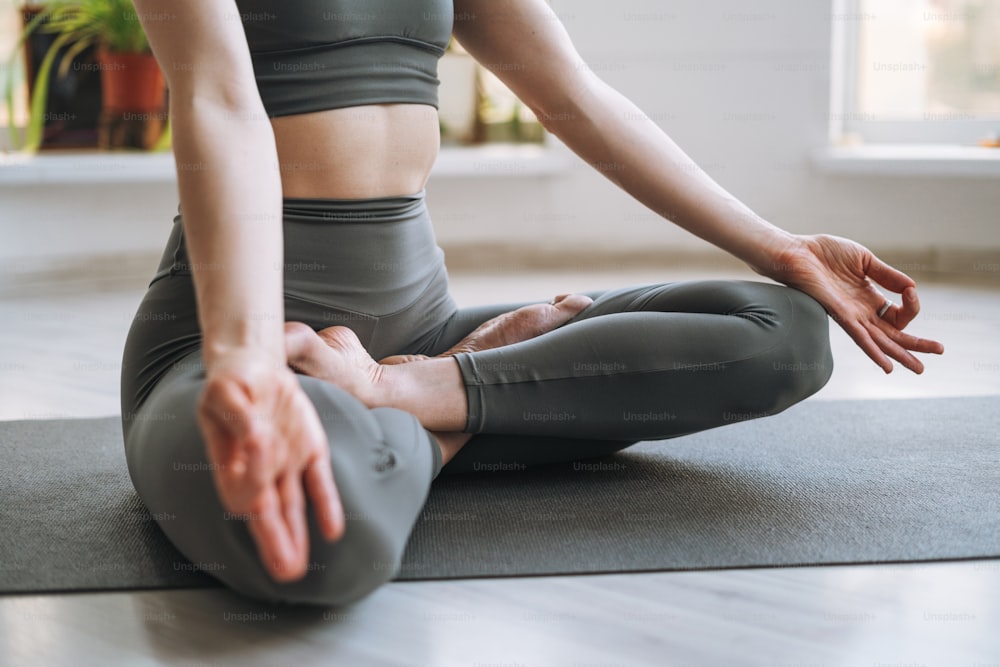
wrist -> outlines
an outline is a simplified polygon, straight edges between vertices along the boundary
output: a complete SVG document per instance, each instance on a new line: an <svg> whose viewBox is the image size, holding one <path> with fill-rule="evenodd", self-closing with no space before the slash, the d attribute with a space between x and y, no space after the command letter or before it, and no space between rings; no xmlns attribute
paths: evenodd
<svg viewBox="0 0 1000 667"><path fill-rule="evenodd" d="M202 352L206 373L211 374L216 370L225 367L230 367L235 364L240 365L250 364L257 365L264 365L277 369L287 369L287 361L283 340L277 343L249 342L243 341L235 342L218 339L206 339L203 342Z"/></svg>
<svg viewBox="0 0 1000 667"><path fill-rule="evenodd" d="M757 273L779 282L786 282L800 269L807 251L807 236L793 234L779 229L776 234L764 245L765 251L756 264L750 263L751 268Z"/></svg>
<svg viewBox="0 0 1000 667"><path fill-rule="evenodd" d="M213 365L217 359L239 358L244 359L255 358L283 366L286 362L284 317L281 309L260 309L251 312L248 308L230 310L216 309L208 310L201 318L202 330L203 356L207 365Z"/></svg>
<svg viewBox="0 0 1000 667"><path fill-rule="evenodd" d="M721 212L713 225L718 239L710 237L705 238L742 261L757 274L780 281L780 276L787 272L802 248L804 237L794 234L775 225L751 210L736 199L725 198L726 209Z"/></svg>

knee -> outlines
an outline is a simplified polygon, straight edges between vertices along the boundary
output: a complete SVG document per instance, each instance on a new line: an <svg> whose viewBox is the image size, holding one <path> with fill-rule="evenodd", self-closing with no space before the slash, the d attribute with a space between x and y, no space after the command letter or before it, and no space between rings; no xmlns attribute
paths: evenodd
<svg viewBox="0 0 1000 667"><path fill-rule="evenodd" d="M231 589L245 596L271 603L332 606L346 605L362 599L390 580L399 570L409 530L422 503L400 525L400 517L406 515L411 508L394 504L407 499L376 497L390 491L379 485L369 476L351 476L342 467L339 475L335 470L335 481L345 516L345 531L337 541L329 542L321 535L313 503L307 499L309 554L305 576L295 582L276 582L261 562L256 548L244 523L227 526L229 537L226 541L237 546L239 550L230 557L229 566L216 576Z"/></svg>
<svg viewBox="0 0 1000 667"><path fill-rule="evenodd" d="M228 587L245 596L271 603L300 605L341 606L353 603L367 596L392 578L398 572L402 553L393 536L379 520L351 510L348 514L346 530L342 537L334 543L326 543L313 527L310 528L310 556L306 574L301 580L290 582L275 582L258 563L255 549L248 549L244 555L253 561L251 569L252 576L235 576L224 581Z"/></svg>
<svg viewBox="0 0 1000 667"><path fill-rule="evenodd" d="M299 581L279 584L273 581L262 568L254 567L253 580L231 583L232 587L244 594L274 602L336 606L351 603L367 596L399 573L409 535L426 499L434 469L433 444L415 417L403 411L387 408L368 410L349 395L325 383L313 382L311 378L299 378L316 406L328 434L335 482L346 520L346 530L339 540L328 543L321 535L311 504L309 511L310 556L306 576Z"/></svg>
<svg viewBox="0 0 1000 667"><path fill-rule="evenodd" d="M781 327L781 344L774 348L771 360L771 371L777 380L774 384L781 389L784 407L816 393L828 382L833 370L833 361L829 339L829 322L826 312L819 302L803 292L785 287L784 292L790 303L790 308Z"/></svg>
<svg viewBox="0 0 1000 667"><path fill-rule="evenodd" d="M233 549L228 555L216 554L206 571L226 587L242 596L271 604L330 606L343 606L360 600L391 579L398 570L399 555L391 538L378 523L352 513L343 536L334 543L326 543L314 526L310 525L310 553L306 574L299 580L288 582L276 582L264 567L244 525L225 527L223 542ZM200 536L203 541L219 541L220 532L217 526ZM204 568L204 561L194 561Z"/></svg>
<svg viewBox="0 0 1000 667"><path fill-rule="evenodd" d="M301 380L316 407L328 436L336 486L345 513L346 529L339 541L327 542L321 534L313 504L307 500L309 555L306 575L298 581L279 583L270 578L244 520L225 511L218 496L199 430L193 418L199 382L175 382L154 394L143 410L159 410L177 417L169 422L170 428L145 428L150 420L142 420L131 430L129 463L138 491L151 512L172 517L159 525L185 557L238 594L271 603L343 605L365 597L398 573L408 536L428 492L432 459L426 434L412 415L392 409L369 411L345 391L309 377Z"/></svg>

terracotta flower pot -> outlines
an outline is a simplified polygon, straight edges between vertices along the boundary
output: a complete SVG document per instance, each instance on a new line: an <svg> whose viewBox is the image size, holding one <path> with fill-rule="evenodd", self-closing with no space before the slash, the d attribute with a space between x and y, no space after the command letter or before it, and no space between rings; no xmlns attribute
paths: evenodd
<svg viewBox="0 0 1000 667"><path fill-rule="evenodd" d="M167 116L165 107L166 91L165 79L154 57L147 53L120 53L101 50L97 55L101 76L103 106L100 127L100 146L105 149L128 148L148 149L153 146L165 127Z"/></svg>

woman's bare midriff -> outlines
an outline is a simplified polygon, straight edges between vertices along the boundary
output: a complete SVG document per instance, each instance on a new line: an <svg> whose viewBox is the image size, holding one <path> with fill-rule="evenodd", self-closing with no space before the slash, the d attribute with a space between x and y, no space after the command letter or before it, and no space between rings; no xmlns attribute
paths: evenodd
<svg viewBox="0 0 1000 667"><path fill-rule="evenodd" d="M380 104L329 110L271 119L276 142L284 196L338 199L374 198L417 193L425 186L440 146L439 120L435 107L421 104Z"/></svg>

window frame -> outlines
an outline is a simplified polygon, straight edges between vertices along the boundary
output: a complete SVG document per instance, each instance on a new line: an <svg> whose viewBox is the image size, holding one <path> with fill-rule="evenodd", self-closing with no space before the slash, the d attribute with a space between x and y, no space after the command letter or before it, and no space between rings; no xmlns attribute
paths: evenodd
<svg viewBox="0 0 1000 667"><path fill-rule="evenodd" d="M858 72L860 44L860 26L864 18L860 0L834 0L831 18L833 39L832 49L831 106L830 140L833 145L847 143L849 139L860 137L865 144L946 144L972 145L989 136L1000 134L1000 115L974 119L876 119L858 109Z"/></svg>

